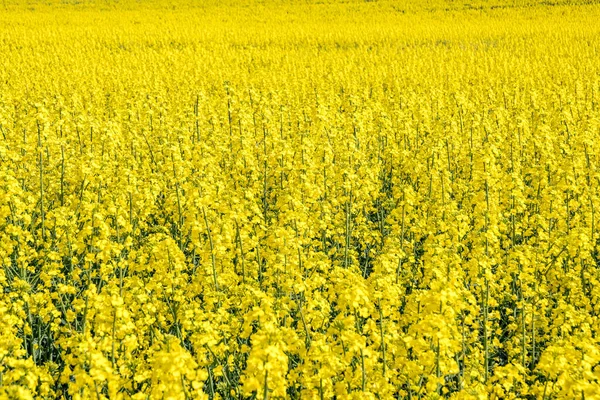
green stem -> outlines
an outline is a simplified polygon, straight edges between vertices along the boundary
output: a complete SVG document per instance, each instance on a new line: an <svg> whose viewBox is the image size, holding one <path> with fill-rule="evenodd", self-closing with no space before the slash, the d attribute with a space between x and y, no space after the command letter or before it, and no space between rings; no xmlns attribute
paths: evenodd
<svg viewBox="0 0 600 400"><path fill-rule="evenodd" d="M237 239L240 250L241 261L242 269L242 283L245 283L245 269L246 271L245 264L245 259L242 242L240 229L237 220L235 221L236 227L236 239Z"/></svg>
<svg viewBox="0 0 600 400"><path fill-rule="evenodd" d="M364 360L364 353L362 348L361 350L361 360L362 378L362 391L365 392L366 390L366 374Z"/></svg>
<svg viewBox="0 0 600 400"><path fill-rule="evenodd" d="M216 265L214 250L214 245L211 232L207 218L206 213L204 207L202 210L205 223L209 240L210 247L211 253L211 261L212 265L213 279L215 290L219 290L217 278Z"/></svg>

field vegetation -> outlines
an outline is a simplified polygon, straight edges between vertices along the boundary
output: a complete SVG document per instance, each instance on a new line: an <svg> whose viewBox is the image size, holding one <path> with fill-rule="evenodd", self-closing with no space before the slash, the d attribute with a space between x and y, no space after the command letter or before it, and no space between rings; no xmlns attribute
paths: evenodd
<svg viewBox="0 0 600 400"><path fill-rule="evenodd" d="M600 6L591 1L484 0L314 1L49 1L3 0L0 11L0 398L22 399L600 399Z"/></svg>

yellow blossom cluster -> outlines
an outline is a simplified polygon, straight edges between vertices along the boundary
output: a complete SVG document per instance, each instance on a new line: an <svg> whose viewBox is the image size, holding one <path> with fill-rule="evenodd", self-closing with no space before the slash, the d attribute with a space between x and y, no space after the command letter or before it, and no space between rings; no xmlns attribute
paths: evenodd
<svg viewBox="0 0 600 400"><path fill-rule="evenodd" d="M0 399L6 399L553 399L600 399L600 6L589 0L498 0L262 1L4 0L0 7Z"/></svg>

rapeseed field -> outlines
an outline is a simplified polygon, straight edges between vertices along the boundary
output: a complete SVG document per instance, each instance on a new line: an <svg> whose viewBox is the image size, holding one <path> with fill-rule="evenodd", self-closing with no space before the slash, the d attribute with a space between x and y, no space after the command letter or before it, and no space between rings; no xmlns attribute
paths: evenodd
<svg viewBox="0 0 600 400"><path fill-rule="evenodd" d="M484 0L238 0L87 0L2 0L0 12L0 399L600 399L600 6L593 1Z"/></svg>

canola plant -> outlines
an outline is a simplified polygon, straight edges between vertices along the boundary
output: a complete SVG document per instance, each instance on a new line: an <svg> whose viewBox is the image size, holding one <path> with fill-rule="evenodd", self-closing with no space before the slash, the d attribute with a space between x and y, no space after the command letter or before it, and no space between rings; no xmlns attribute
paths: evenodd
<svg viewBox="0 0 600 400"><path fill-rule="evenodd" d="M3 0L0 13L0 399L600 399L600 6L593 1L482 0L278 1L73 1Z"/></svg>

